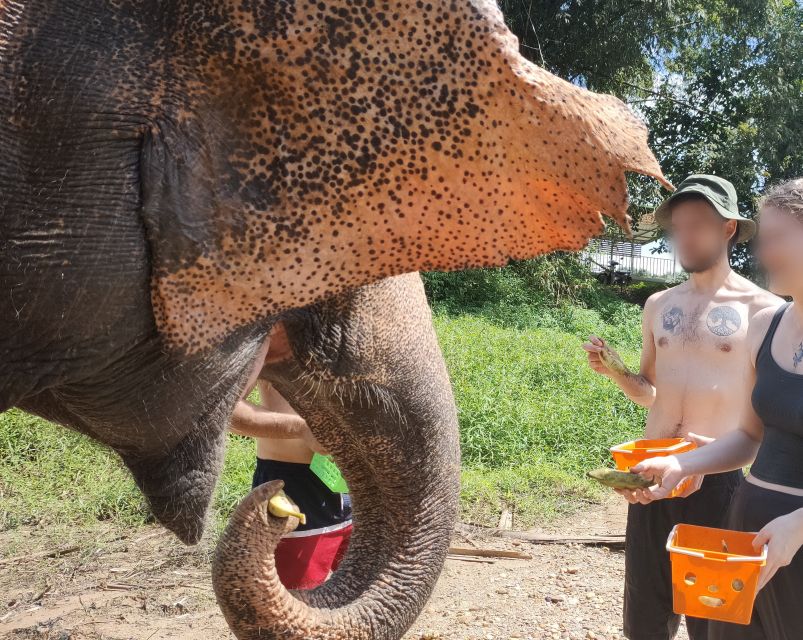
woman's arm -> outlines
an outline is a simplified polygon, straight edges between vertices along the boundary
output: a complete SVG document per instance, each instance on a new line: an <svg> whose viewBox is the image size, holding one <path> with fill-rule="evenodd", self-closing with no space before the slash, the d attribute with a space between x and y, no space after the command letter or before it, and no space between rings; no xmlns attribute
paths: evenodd
<svg viewBox="0 0 803 640"><path fill-rule="evenodd" d="M760 445L761 439L749 428L739 428L707 445L690 452L674 456L652 458L632 467L631 471L649 479L654 479L659 486L643 490L643 503L668 497L686 478L730 471L743 468L753 461Z"/></svg>
<svg viewBox="0 0 803 640"><path fill-rule="evenodd" d="M723 436L706 446L687 453L676 456L679 467L685 476L692 475L705 475L741 469L750 464L754 459L760 445L761 437L755 435L751 429L745 427L742 427ZM640 474L642 469L633 469Z"/></svg>

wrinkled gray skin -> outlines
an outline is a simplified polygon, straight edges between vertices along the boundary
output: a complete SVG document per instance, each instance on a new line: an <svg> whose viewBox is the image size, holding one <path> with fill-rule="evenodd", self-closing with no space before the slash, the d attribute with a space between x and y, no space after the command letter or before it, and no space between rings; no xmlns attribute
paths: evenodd
<svg viewBox="0 0 803 640"><path fill-rule="evenodd" d="M266 339L275 322L284 323L294 355L263 370L338 458L356 495L356 531L351 553L331 583L302 598L324 610L308 609L281 589L271 565L271 545L287 525L264 512L270 486L245 500L222 542L215 566L216 591L228 621L239 638L399 638L421 608L440 570L457 504L458 454L454 405L418 277L383 278L415 271L495 265L557 249L578 249L601 228L600 210L626 221L626 170L662 175L646 145L646 130L620 102L567 84L523 59L494 0L17 0L0 3L0 411L16 406L83 433L115 450L131 471L158 520L187 543L198 542L221 465L229 416L262 361Z"/></svg>
<svg viewBox="0 0 803 640"><path fill-rule="evenodd" d="M265 312L259 319L232 327L223 338L189 352L166 342L153 309L155 255L180 267L219 220L239 225L238 210L252 210L271 197L264 183L252 184L221 163L235 140L246 155L254 153L243 133L219 124L234 121L243 98L235 95L230 106L197 93L200 60L232 66L238 19L248 19L226 2L150 2L84 3L33 0L0 8L0 412L15 406L86 434L117 451L146 497L156 518L188 544L199 541L222 462L228 419L260 362L271 326L284 319L295 357L264 371L335 454L354 491L357 521L352 550L334 581L311 598L317 603L361 602L334 624L338 634L286 634L289 618L277 607L235 606L243 589L254 587L255 572L272 559L272 545L251 548L249 567L240 567L223 546L219 557L232 559L229 567L217 562L217 594L238 637L399 637L421 609L440 571L456 513L459 458L454 404L418 276L404 276L337 295L317 306L281 315ZM270 20L254 7L242 11L263 22ZM298 242L298 231L278 225L288 237ZM306 630L319 623L318 614L309 613ZM194 122L176 125L188 113L199 114ZM285 593L276 580L275 594Z"/></svg>
<svg viewBox="0 0 803 640"><path fill-rule="evenodd" d="M342 465L354 497L355 527L347 558L330 581L317 591L299 594L300 601L287 594L279 584L270 552L255 563L253 549L273 549L287 523L265 515L264 504L273 491L266 487L259 489L241 505L219 545L213 576L218 599L229 623L241 638L397 638L410 626L429 596L442 567L457 514L460 462L456 417L451 389L432 325L420 278L415 274L392 278L283 317L293 355L292 359L267 365L262 372L306 419L315 434Z"/></svg>

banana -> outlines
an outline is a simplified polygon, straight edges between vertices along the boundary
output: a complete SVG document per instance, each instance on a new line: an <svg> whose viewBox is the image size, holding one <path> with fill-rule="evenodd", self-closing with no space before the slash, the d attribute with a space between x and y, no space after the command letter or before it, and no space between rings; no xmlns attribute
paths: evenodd
<svg viewBox="0 0 803 640"><path fill-rule="evenodd" d="M270 513L276 517L281 518L296 517L302 525L306 524L306 519L305 514L301 513L297 505L291 501L284 491L280 491L269 500L268 506Z"/></svg>
<svg viewBox="0 0 803 640"><path fill-rule="evenodd" d="M653 481L648 480L637 474L605 468L588 471L587 476L608 487L618 489L632 489L647 488L653 485Z"/></svg>
<svg viewBox="0 0 803 640"><path fill-rule="evenodd" d="M620 355L606 344L604 344L599 354L602 362L609 370L620 375L625 375L630 373L630 371L623 361Z"/></svg>
<svg viewBox="0 0 803 640"><path fill-rule="evenodd" d="M715 597L701 595L697 597L701 603L709 607L716 608L724 606L725 602L723 599Z"/></svg>

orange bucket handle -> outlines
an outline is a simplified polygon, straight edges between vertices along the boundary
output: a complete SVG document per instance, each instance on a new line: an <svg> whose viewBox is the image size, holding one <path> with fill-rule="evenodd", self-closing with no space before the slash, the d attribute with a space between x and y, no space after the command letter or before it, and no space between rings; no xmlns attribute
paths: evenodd
<svg viewBox="0 0 803 640"><path fill-rule="evenodd" d="M674 543L679 525L675 525L669 535L667 540L666 547L667 552L676 553L699 558L706 558L704 553L676 547L675 548ZM768 544L764 544L761 556L728 556L725 562L750 562L765 563L768 555Z"/></svg>
<svg viewBox="0 0 803 640"><path fill-rule="evenodd" d="M642 450L647 453L662 453L674 451L678 449L683 448L689 445L689 441L684 440L673 445L667 447L648 449ZM633 444L637 441L631 441L626 443L612 447L609 450L613 452L629 453L631 450L626 447Z"/></svg>

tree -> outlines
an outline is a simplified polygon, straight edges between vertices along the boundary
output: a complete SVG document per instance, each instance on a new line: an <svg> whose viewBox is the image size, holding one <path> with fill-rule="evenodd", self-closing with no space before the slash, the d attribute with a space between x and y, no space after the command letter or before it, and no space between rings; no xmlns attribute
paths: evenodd
<svg viewBox="0 0 803 640"><path fill-rule="evenodd" d="M665 44L664 67L658 71L657 95L643 105L652 133L652 144L670 178L677 180L692 172L714 173L730 179L736 186L742 213L750 217L755 214L755 199L767 185L790 177L803 175L803 4L794 0L737 3L707 2L708 8L690 8L690 26ZM752 257L745 247L739 247L734 256L734 263L747 273L753 270Z"/></svg>
<svg viewBox="0 0 803 640"><path fill-rule="evenodd" d="M651 128L651 143L669 178L677 183L690 173L715 173L735 182L744 215L753 216L755 198L768 183L803 174L803 0L504 0L500 3L512 30L519 36L523 56L580 85L618 95L644 116ZM653 181L633 178L633 217L654 208L664 196ZM744 270L752 269L750 255L741 247L734 260Z"/></svg>

